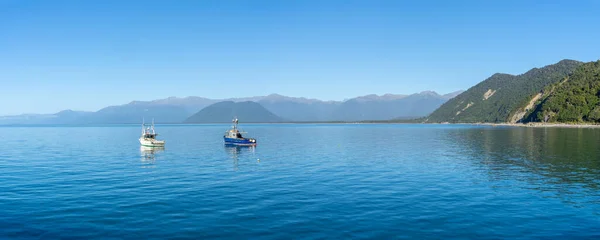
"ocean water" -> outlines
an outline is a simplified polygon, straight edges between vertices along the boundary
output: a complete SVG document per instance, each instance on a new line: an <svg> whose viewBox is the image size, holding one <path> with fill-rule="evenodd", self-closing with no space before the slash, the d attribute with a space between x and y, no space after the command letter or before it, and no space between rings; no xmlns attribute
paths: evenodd
<svg viewBox="0 0 600 240"><path fill-rule="evenodd" d="M229 125L157 125L158 137L167 141L165 149L143 149L137 141L140 132L139 125L0 127L0 238L31 239L209 239L213 238L228 239L443 239L460 238L481 239L600 238L600 129L523 128L451 125L256 124L241 124L242 129L259 141L256 147L224 147L221 136Z"/></svg>

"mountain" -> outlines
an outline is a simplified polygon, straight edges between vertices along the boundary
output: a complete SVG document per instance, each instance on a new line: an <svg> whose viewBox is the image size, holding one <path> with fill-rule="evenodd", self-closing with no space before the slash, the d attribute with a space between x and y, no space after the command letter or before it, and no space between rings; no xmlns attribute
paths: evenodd
<svg viewBox="0 0 600 240"><path fill-rule="evenodd" d="M201 110L184 121L186 123L226 123L231 122L233 118L237 117L240 121L245 122L271 123L284 121L284 119L272 113L258 103L249 101L243 102L224 101L224 102L215 103Z"/></svg>
<svg viewBox="0 0 600 240"><path fill-rule="evenodd" d="M458 94L459 92L448 94L443 96L431 91L427 91L410 95L401 95L391 94L377 95L373 94L354 98L343 101L323 101L312 99L283 97L279 95L262 98L258 102L272 112L281 117L295 121L351 121L374 120L388 120L398 118L409 118L422 117L431 113L445 102Z"/></svg>
<svg viewBox="0 0 600 240"><path fill-rule="evenodd" d="M6 125L11 124L66 124L77 123L78 119L91 113L90 112L76 111L69 110L65 110L54 114L25 114L13 116L4 116L0 117L0 124Z"/></svg>
<svg viewBox="0 0 600 240"><path fill-rule="evenodd" d="M8 116L4 116L0 117L0 124L5 124L3 125L10 124L39 124L50 121L53 118L55 118L54 114L21 114L23 115Z"/></svg>
<svg viewBox="0 0 600 240"><path fill-rule="evenodd" d="M133 101L127 104L106 107L79 120L80 123L135 123L140 122L143 117L147 119L154 118L157 123L178 123L182 122L192 115L212 104L225 101L240 102L252 101L270 102L283 102L288 101L302 103L310 103L320 101L315 99L297 98L286 97L281 95L274 94L266 96L262 96L241 98L217 99L212 99L200 97L186 97L182 98L172 97L149 101Z"/></svg>
<svg viewBox="0 0 600 240"><path fill-rule="evenodd" d="M372 94L368 95L357 97L349 100L352 100L360 102L379 101L388 101L401 99L406 97L409 95L395 94L387 94L381 95Z"/></svg>
<svg viewBox="0 0 600 240"><path fill-rule="evenodd" d="M69 110L65 110L54 114L53 123L54 124L71 124L76 123L82 118L91 114L93 114L91 112L77 111Z"/></svg>
<svg viewBox="0 0 600 240"><path fill-rule="evenodd" d="M573 73L563 80L548 87L534 97L535 101L531 105L530 111L523 121L576 123L587 122L596 123L600 122L600 61L582 64Z"/></svg>
<svg viewBox="0 0 600 240"><path fill-rule="evenodd" d="M293 121L330 121L334 118L332 117L333 111L341 104L337 103L320 102L312 103L303 103L292 101L267 102L263 101L259 101L260 104L270 111L286 119L289 119Z"/></svg>
<svg viewBox="0 0 600 240"><path fill-rule="evenodd" d="M519 121L523 113L522 109L528 106L535 95L550 85L559 82L583 63L571 60L563 60L557 63L540 68L534 68L523 74L519 75L514 75L498 73L493 75L487 79L455 97L449 100L427 117L426 122L463 122L467 123L480 122L514 122Z"/></svg>
<svg viewBox="0 0 600 240"><path fill-rule="evenodd" d="M190 96L192 97L177 98L179 97L171 97L164 99L155 100L146 102L140 101L135 101L130 104L136 103L141 104L145 103L149 105L155 105L170 106L182 108L191 113L195 113L207 106L215 103L221 100L210 99L201 97Z"/></svg>
<svg viewBox="0 0 600 240"><path fill-rule="evenodd" d="M290 97L277 94L269 94L271 95L255 97L241 98L236 98L228 99L229 101L233 101L237 102L242 101L247 101L262 102L262 103L269 102L283 102L288 101L300 103L305 103L309 104L314 103L331 103L335 101L324 101L316 99L313 99L301 97Z"/></svg>
<svg viewBox="0 0 600 240"><path fill-rule="evenodd" d="M463 93L464 91L462 90L458 90L460 91L457 91L443 95L442 94L442 98L448 100L453 98Z"/></svg>
<svg viewBox="0 0 600 240"><path fill-rule="evenodd" d="M330 101L323 101L315 99L299 98L288 97L275 94L270 95L260 99L257 102L273 113L283 118L295 121L330 121L332 118L332 113L342 102Z"/></svg>
<svg viewBox="0 0 600 240"><path fill-rule="evenodd" d="M91 124L91 123L98 124L108 124L131 123L141 123L143 118L148 119L155 119L157 123L180 123L192 114L184 107L180 106L164 105L158 104L158 105L145 102L134 102L126 105L107 107L95 112L86 115L78 119L78 123Z"/></svg>
<svg viewBox="0 0 600 240"><path fill-rule="evenodd" d="M60 123L96 124L111 124L134 123L140 123L144 117L146 120L154 119L158 123L180 123L192 115L205 107L219 101L211 99L199 97L186 97L184 98L170 97L169 98L150 101L133 101L127 104L106 107L95 112L89 113L83 116L79 116L75 121L67 121L63 118L60 118Z"/></svg>
<svg viewBox="0 0 600 240"><path fill-rule="evenodd" d="M182 98L174 97L149 101L133 101L126 104L106 107L95 112L79 112L67 110L56 114L34 114L0 117L0 124L72 124L139 123L143 118L150 119L154 118L157 123L180 123L211 104L228 101L233 102L257 102L269 111L282 118L291 121L348 121L371 120L387 120L399 118L405 119L425 116L437 108L444 102L456 95L456 93L442 95L429 91L408 95L391 94L377 95L373 94L354 98L343 101L324 101L316 99L297 97L290 97L277 94L240 98L218 99L212 99L200 97L186 97Z"/></svg>
<svg viewBox="0 0 600 240"><path fill-rule="evenodd" d="M366 97L361 97L348 100L340 104L333 112L331 120L348 121L381 120L388 120L402 118L416 118L428 115L448 100L442 96L432 91L426 91L419 93L400 97L397 95L393 97L389 95L385 95L377 97L372 96Z"/></svg>

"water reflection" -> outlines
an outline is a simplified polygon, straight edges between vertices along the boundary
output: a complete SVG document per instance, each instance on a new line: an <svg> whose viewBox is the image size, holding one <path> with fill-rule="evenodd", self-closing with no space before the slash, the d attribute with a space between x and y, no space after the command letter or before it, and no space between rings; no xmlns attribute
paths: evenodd
<svg viewBox="0 0 600 240"><path fill-rule="evenodd" d="M502 128L500 129L475 129L448 133L448 143L452 145L458 154L465 154L476 161L481 168L485 168L492 181L498 182L505 181L520 181L524 187L553 195L566 202L581 205L588 203L598 204L600 185L600 149L597 145L600 141L600 129L535 128Z"/></svg>
<svg viewBox="0 0 600 240"><path fill-rule="evenodd" d="M254 155L255 153L256 146L244 146L228 145L224 145L224 147L225 151L229 154L233 161L234 170L238 171L239 159L239 158L245 155Z"/></svg>
<svg viewBox="0 0 600 240"><path fill-rule="evenodd" d="M156 159L157 153L163 152L165 150L164 147L149 147L141 146L140 149L142 159L141 157L141 162L149 165L153 165L155 163Z"/></svg>

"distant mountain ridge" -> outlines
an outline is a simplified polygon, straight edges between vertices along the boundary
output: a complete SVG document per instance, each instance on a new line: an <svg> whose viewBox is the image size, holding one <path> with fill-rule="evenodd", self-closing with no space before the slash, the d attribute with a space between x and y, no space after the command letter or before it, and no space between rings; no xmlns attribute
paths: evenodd
<svg viewBox="0 0 600 240"><path fill-rule="evenodd" d="M431 91L423 92L409 95L393 94L376 95L374 94L362 96L342 101L324 101L316 99L297 97L290 97L277 94L249 97L221 99L212 99L194 96L181 98L173 97L148 101L133 101L126 104L105 107L95 112L85 112L67 111L54 114L38 114L0 117L0 124L92 124L115 123L139 123L142 118L154 118L157 123L180 123L207 107L213 104L221 102L254 102L258 103L271 112L281 118L290 121L349 121L372 120L386 120L398 118L419 117L424 116L432 112L443 103L457 94L454 93L440 95Z"/></svg>
<svg viewBox="0 0 600 240"><path fill-rule="evenodd" d="M428 115L449 99L446 99L454 94L454 93L445 97L432 91L424 91L424 92L408 95L381 95L383 96L371 95L351 99L342 103L335 109L331 120L336 121L356 121L379 120L389 120L394 119L420 117Z"/></svg>
<svg viewBox="0 0 600 240"><path fill-rule="evenodd" d="M238 102L228 101L220 102L210 105L191 116L184 121L184 123L227 123L232 121L232 119L237 118L250 123L269 123L284 122L285 120L269 111L258 103L251 101Z"/></svg>
<svg viewBox="0 0 600 240"><path fill-rule="evenodd" d="M91 114L92 112L77 111L69 110L64 110L54 114L26 114L11 116L0 116L0 124L49 124L65 124L76 123L79 118L88 114Z"/></svg>

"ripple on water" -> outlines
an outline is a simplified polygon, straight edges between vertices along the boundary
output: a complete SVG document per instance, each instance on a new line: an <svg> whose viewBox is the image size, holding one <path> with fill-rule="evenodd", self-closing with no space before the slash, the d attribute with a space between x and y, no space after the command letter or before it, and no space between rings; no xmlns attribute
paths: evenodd
<svg viewBox="0 0 600 240"><path fill-rule="evenodd" d="M138 126L70 127L0 128L3 143L0 149L0 237L45 238L113 238L117 239L176 238L368 238L556 238L563 237L586 238L600 237L600 151L596 146L599 130L539 129L412 125L291 125L249 125L243 128L259 139L260 144L253 148L223 147L221 136L225 125L160 126L161 137L168 139L168 147L158 150L142 150L137 143Z"/></svg>

